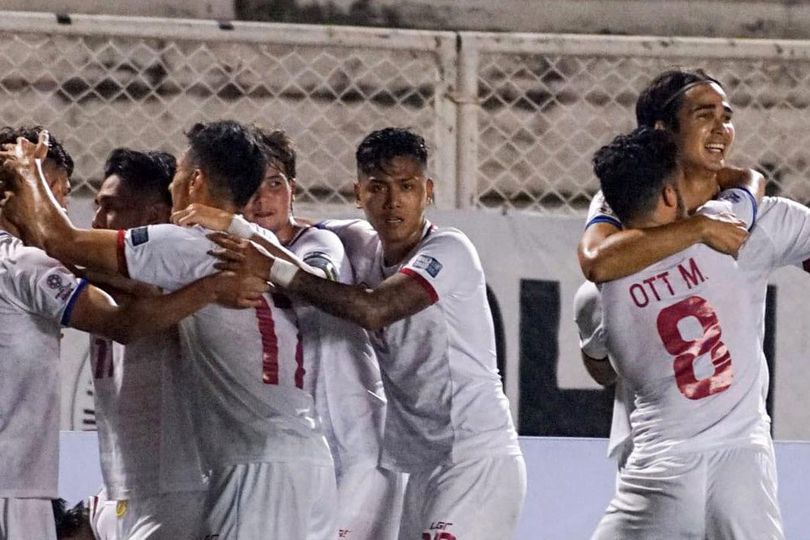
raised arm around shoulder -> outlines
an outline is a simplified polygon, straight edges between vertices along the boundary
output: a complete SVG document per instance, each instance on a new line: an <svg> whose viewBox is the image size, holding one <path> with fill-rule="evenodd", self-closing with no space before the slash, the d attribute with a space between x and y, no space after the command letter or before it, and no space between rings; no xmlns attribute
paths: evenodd
<svg viewBox="0 0 810 540"><path fill-rule="evenodd" d="M765 189L767 185L767 178L759 172L753 169L747 168L725 167L718 172L716 178L720 190L735 188L747 188L759 203L765 195Z"/></svg>
<svg viewBox="0 0 810 540"><path fill-rule="evenodd" d="M598 283L626 277L651 265L702 240L702 228L696 220L690 218L674 223L654 228L621 230L608 223L596 223L586 229L579 243L577 253L581 268L587 280Z"/></svg>
<svg viewBox="0 0 810 540"><path fill-rule="evenodd" d="M590 226L583 234L578 247L578 258L586 279L595 283L600 283L626 277L681 251L697 243L703 243L720 252L735 256L747 237L747 232L744 225L737 221L728 219L714 219L701 215L694 216L661 226L639 229L631 229L619 230L608 223L598 223Z"/></svg>

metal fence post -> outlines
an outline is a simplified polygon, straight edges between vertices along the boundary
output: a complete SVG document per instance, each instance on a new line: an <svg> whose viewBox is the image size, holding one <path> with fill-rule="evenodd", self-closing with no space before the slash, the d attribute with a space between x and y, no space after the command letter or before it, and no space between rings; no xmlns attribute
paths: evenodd
<svg viewBox="0 0 810 540"><path fill-rule="evenodd" d="M435 93L435 104L437 119L434 126L433 138L436 142L434 157L436 180L434 190L436 194L435 199L437 208L444 209L451 209L456 207L457 201L456 184L457 172L457 157L458 147L457 143L458 109L455 97L458 72L457 39L455 34L437 36L437 46L439 73L439 79Z"/></svg>
<svg viewBox="0 0 810 540"><path fill-rule="evenodd" d="M478 169L478 142L479 138L478 121L478 80L479 46L478 41L467 34L463 32L458 34L458 89L457 96L458 118L457 188L456 202L457 208L463 209L475 206L474 197L477 183Z"/></svg>

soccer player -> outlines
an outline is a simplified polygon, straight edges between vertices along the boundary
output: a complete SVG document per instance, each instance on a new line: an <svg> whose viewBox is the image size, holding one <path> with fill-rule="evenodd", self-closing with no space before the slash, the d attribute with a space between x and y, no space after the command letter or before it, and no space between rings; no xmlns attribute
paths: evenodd
<svg viewBox="0 0 810 540"><path fill-rule="evenodd" d="M116 305L107 294L73 275L69 270L37 248L24 245L19 238L20 232L9 219L10 208L16 204L26 205L15 193L0 212L0 373L0 413L3 419L0 429L0 447L3 458L0 464L0 538L22 538L55 539L54 515L50 500L57 498L57 479L59 426L58 357L61 325L106 336L124 343L155 331L169 327L207 303L217 300L223 277L213 276L181 289L170 295L136 299L125 305ZM47 135L41 134L37 147L20 137L20 145L30 151L27 155L3 152L8 168L10 160L26 170L38 170L33 157L38 157L39 170L48 150ZM50 209L64 219L64 212L54 201L43 178L39 196L48 198ZM4 167L2 181L4 193L17 182Z"/></svg>
<svg viewBox="0 0 810 540"><path fill-rule="evenodd" d="M385 407L379 368L365 331L351 323L328 315L307 304L295 304L301 332L307 372L315 376L304 378L304 388L312 393L334 459L337 484L337 529L339 538L359 540L395 540L398 533L404 487L404 475L378 467ZM332 232L298 221L292 213L296 181L296 153L290 138L281 129L268 132L259 130L258 134L264 144L267 163L263 183L245 207L244 218L275 233L282 245L326 278L346 283L354 283L352 269L339 238ZM216 230L234 229L241 218L209 207L193 205L172 215L173 222L184 225L198 224ZM249 238L261 243L262 238L246 228Z"/></svg>
<svg viewBox="0 0 810 540"><path fill-rule="evenodd" d="M619 477L617 492L593 538L783 538L776 494L776 476L769 422L764 403L768 374L759 334L765 288L770 271L782 265L800 265L810 257L810 212L800 205L778 198L764 199L758 216L756 200L745 188L721 192L719 201L710 201L699 211L706 214L730 209L748 224L758 223L736 260L698 243L626 278L604 283L601 288L605 344L615 368L635 396L635 409L631 414L633 450ZM664 130L641 129L629 135L619 137L598 152L594 161L605 197L623 223L641 229L677 221L686 215L678 185L684 176L677 159L677 145Z"/></svg>
<svg viewBox="0 0 810 540"><path fill-rule="evenodd" d="M95 513L104 512L111 515L97 523L112 522L115 528L113 537L122 539L183 538L200 522L204 495L203 473L191 425L188 395L183 394L184 382L191 374L181 368L179 337L176 327L123 346L101 336L90 336L90 355L94 384L95 413L99 438L101 465L107 499ZM93 228L116 230L169 222L171 199L169 188L176 166L174 156L159 152L140 152L124 148L112 150L104 166L104 180L95 199L97 208L92 224Z"/></svg>
<svg viewBox="0 0 810 540"><path fill-rule="evenodd" d="M710 199L722 188L745 186L760 199L764 193L765 178L754 170L730 168L726 162L734 140L733 111L721 83L701 70L672 69L661 73L641 92L636 104L637 125L667 130L673 133L681 151L679 158L683 167L685 178L682 194L687 209L692 211ZM578 248L580 265L587 279L599 282L626 276L698 242L702 242L724 253L736 254L747 237L747 232L732 216L709 216L697 214L673 223L641 230L624 228L599 191L593 199ZM618 458L620 466L630 449L625 446L629 440L627 417L632 404L620 378L616 384L609 450L609 456ZM599 373L607 364L586 354L583 358L588 373Z"/></svg>
<svg viewBox="0 0 810 540"><path fill-rule="evenodd" d="M660 74L642 92L635 106L638 126L669 130L673 134L680 149L680 160L685 176L682 196L687 209L691 212L713 197L720 189L744 185L760 197L764 194L765 179L755 170L729 168L726 162L733 143L735 132L732 120L733 111L721 84L702 71L669 70ZM626 276L693 244L702 242L724 253L736 254L748 234L733 219L725 218L720 220L698 215L673 223L644 230L625 230L599 192L592 201L585 229L578 247L578 256L583 272L588 280L597 283Z"/></svg>
<svg viewBox="0 0 810 540"><path fill-rule="evenodd" d="M486 296L483 269L471 241L457 229L433 227L424 214L433 196L433 180L426 175L427 151L423 137L405 129L387 128L369 134L357 148L358 179L355 188L358 206L363 209L369 222L325 223L344 240L359 286L351 286L320 278L283 259L263 254L249 244L226 238L216 239L226 250L221 257L245 260L224 266L249 266L256 275L269 276L274 284L330 313L354 321L368 330L379 361L388 403L381 463L385 468L409 473L399 539L408 540L512 538L525 494L525 466L496 367L493 324Z"/></svg>
<svg viewBox="0 0 810 540"><path fill-rule="evenodd" d="M234 311L212 304L180 322L182 357L192 375L185 380L193 397L192 417L204 463L211 471L201 535L224 538L330 538L334 537L333 508L335 492L334 471L328 445L320 431L312 397L303 390L301 345L297 337L295 316L288 302L265 294L255 310ZM162 224L117 231L75 229L57 208L40 200L43 185L37 173L19 162L16 171L21 182L14 197L17 220L27 228L28 235L61 260L99 270L117 271L129 277L172 291L191 281L212 273L215 260L206 253L213 245L206 237L207 230ZM179 161L171 186L173 208L184 208L191 203L201 203L234 213L243 207L261 183L265 165L261 145L250 129L231 120L194 125L187 133L188 147ZM273 234L256 226L256 232L277 243Z"/></svg>

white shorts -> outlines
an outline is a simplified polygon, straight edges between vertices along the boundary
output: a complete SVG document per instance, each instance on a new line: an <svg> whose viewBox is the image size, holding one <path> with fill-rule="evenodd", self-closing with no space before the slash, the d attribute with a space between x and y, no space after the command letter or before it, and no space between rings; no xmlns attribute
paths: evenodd
<svg viewBox="0 0 810 540"><path fill-rule="evenodd" d="M472 460L438 467L432 471L410 474L405 495L403 515L399 536L399 540L512 540L526 493L526 467L522 456L499 456Z"/></svg>
<svg viewBox="0 0 810 540"><path fill-rule="evenodd" d="M613 540L617 538L632 540L730 538L737 540L780 540L784 538L777 498L776 468L772 450L744 447L643 459L631 455L624 469L620 472L616 495L609 505L592 538L596 540Z"/></svg>
<svg viewBox="0 0 810 540"><path fill-rule="evenodd" d="M319 466L299 462L293 463L261 463L241 464L213 470L210 478L208 495L205 505L202 537L223 540L268 539L335 540L335 506L336 490L333 466Z"/></svg>
<svg viewBox="0 0 810 540"><path fill-rule="evenodd" d="M405 486L405 474L378 468L376 460L358 462L342 469L337 475L337 538L351 540L396 540L400 523Z"/></svg>
<svg viewBox="0 0 810 540"><path fill-rule="evenodd" d="M116 501L107 499L106 493L103 489L98 495L89 497L87 502L90 525L97 540L118 540L116 509Z"/></svg>
<svg viewBox="0 0 810 540"><path fill-rule="evenodd" d="M184 538L197 538L205 499L205 491L183 491L159 494L153 496L135 497L115 502L117 540L170 540Z"/></svg>
<svg viewBox="0 0 810 540"><path fill-rule="evenodd" d="M45 540L56 540L56 529L52 503L50 499L28 498L0 498L0 540L40 539Z"/></svg>

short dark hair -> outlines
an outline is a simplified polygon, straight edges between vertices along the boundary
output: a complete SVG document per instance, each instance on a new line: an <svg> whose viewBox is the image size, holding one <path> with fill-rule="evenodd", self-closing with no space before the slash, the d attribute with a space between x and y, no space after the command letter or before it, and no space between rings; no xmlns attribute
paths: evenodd
<svg viewBox="0 0 810 540"><path fill-rule="evenodd" d="M165 152L142 152L126 148L116 148L109 155L104 166L104 179L114 174L119 177L131 192L141 195L159 197L162 202L171 208L172 202L169 187L176 170L176 160L174 156Z"/></svg>
<svg viewBox="0 0 810 540"><path fill-rule="evenodd" d="M654 209L664 186L673 181L678 168L678 149L672 134L665 130L655 129L643 126L625 135L619 135L596 152L592 160L594 171L600 181L605 200L623 223L628 223L637 218L645 216Z"/></svg>
<svg viewBox="0 0 810 540"><path fill-rule="evenodd" d="M35 126L23 126L19 127L5 126L0 129L0 145L16 143L17 139L22 137L34 143L38 141L39 133L46 129L40 125ZM74 169L74 162L72 158L53 133L49 131L49 144L46 159L50 159L60 168L64 168L69 178L72 176Z"/></svg>
<svg viewBox="0 0 810 540"><path fill-rule="evenodd" d="M358 146L356 153L356 162L358 171L364 174L369 174L375 171L383 170L388 162L396 157L409 157L418 162L423 169L427 166L428 152L424 138L410 130L406 128L389 127L369 133Z"/></svg>
<svg viewBox="0 0 810 540"><path fill-rule="evenodd" d="M197 123L186 133L189 143L189 158L192 164L205 172L211 182L210 186L217 196L226 197L236 206L241 209L248 201L261 184L264 176L265 161L262 146L253 130L235 121L225 120L207 123Z"/></svg>
<svg viewBox="0 0 810 540"><path fill-rule="evenodd" d="M657 121L663 121L668 129L677 132L679 128L677 116L684 99L685 92L695 84L702 83L713 83L723 88L721 83L701 69L690 70L682 69L671 69L659 74L640 94L636 104L636 117L638 126L654 127Z"/></svg>
<svg viewBox="0 0 810 540"><path fill-rule="evenodd" d="M256 126L257 135L264 147L265 160L270 164L276 162L280 164L283 172L289 180L296 179L296 151L292 140L283 130L279 129L268 131Z"/></svg>

